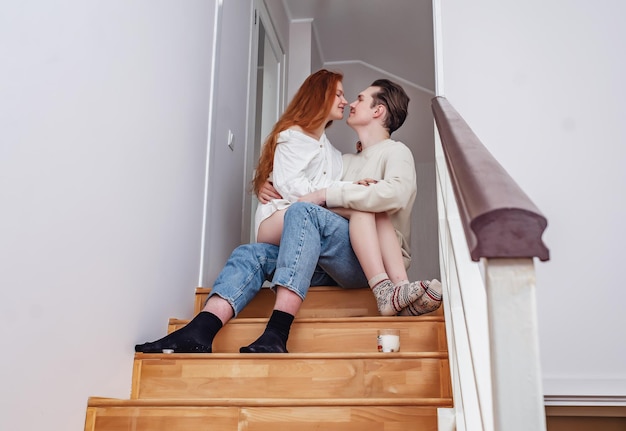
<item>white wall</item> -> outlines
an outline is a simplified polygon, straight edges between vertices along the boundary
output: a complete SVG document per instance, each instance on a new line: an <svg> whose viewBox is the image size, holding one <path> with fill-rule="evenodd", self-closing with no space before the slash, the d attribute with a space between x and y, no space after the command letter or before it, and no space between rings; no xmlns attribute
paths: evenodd
<svg viewBox="0 0 626 431"><path fill-rule="evenodd" d="M271 18L274 31L285 53L289 53L289 41L290 21L284 6L283 0L262 0L266 7L269 15Z"/></svg>
<svg viewBox="0 0 626 431"><path fill-rule="evenodd" d="M602 0L594 2L565 0L512 2L493 0L464 1L446 0L442 2L444 82L444 94L464 117L483 142L537 204L549 221L544 239L551 252L551 261L544 263L536 262L541 351L545 394L549 396L594 395L626 396L626 346L623 333L626 323L624 308L626 294L622 284L621 260L626 237L626 203L624 189L626 182L626 134L623 123L626 110L626 59L624 55L626 31L621 21L626 12L626 3L620 0Z"/></svg>
<svg viewBox="0 0 626 431"><path fill-rule="evenodd" d="M298 21L291 21L289 28L290 49L288 53L288 66L287 99L289 103L307 77L312 73L312 55L314 44L312 29L312 20L300 20Z"/></svg>
<svg viewBox="0 0 626 431"><path fill-rule="evenodd" d="M245 149L248 132L246 126L248 107L248 101L253 99L249 94L249 67L251 36L253 17L252 0L223 1L218 41L216 92L213 102L215 106L210 150L208 207L207 216L207 230L205 238L205 269L202 280L202 286L210 287L221 270L233 249L241 243L241 236L243 209L241 196L243 192L249 190L249 184L245 184ZM234 134L233 151L227 146L228 130Z"/></svg>
<svg viewBox="0 0 626 431"><path fill-rule="evenodd" d="M209 95L210 67L214 2L191 0L173 2L161 0L106 1L52 0L29 2L5 2L0 13L0 309L0 338L4 352L0 359L0 430L83 430L88 396L130 397L133 345L165 334L168 316L190 317L198 274Z"/></svg>

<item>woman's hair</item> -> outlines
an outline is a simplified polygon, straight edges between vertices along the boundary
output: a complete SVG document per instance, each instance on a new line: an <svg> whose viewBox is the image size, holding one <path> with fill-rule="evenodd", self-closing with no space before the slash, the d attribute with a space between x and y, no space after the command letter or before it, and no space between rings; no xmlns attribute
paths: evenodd
<svg viewBox="0 0 626 431"><path fill-rule="evenodd" d="M373 96L372 108L378 104L382 104L386 107L387 113L385 118L384 125L388 130L390 135L402 125L406 118L408 109L409 97L401 86L393 82L386 79L380 79L373 82L371 86L381 88Z"/></svg>
<svg viewBox="0 0 626 431"><path fill-rule="evenodd" d="M322 69L309 76L301 86L269 134L263 146L252 184L253 191L256 195L268 178L273 169L273 163L275 150L279 133L295 125L299 127L306 132L312 133L322 125L328 116L335 100L337 85L343 78L343 74ZM329 121L324 127L328 127L333 121Z"/></svg>

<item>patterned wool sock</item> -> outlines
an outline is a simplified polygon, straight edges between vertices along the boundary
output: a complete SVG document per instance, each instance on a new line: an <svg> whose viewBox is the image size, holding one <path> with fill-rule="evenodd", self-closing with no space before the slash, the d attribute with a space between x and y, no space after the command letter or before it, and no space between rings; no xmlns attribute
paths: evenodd
<svg viewBox="0 0 626 431"><path fill-rule="evenodd" d="M411 282L407 281L403 281L396 284L398 288L406 290L412 293L410 294L416 298L413 302L417 301L426 291L428 281L417 281Z"/></svg>
<svg viewBox="0 0 626 431"><path fill-rule="evenodd" d="M419 298L401 311L398 314L402 316L419 316L434 311L440 307L442 300L442 285L438 280L434 279L430 281L422 281L426 288L425 293Z"/></svg>
<svg viewBox="0 0 626 431"><path fill-rule="evenodd" d="M374 286L372 290L376 299L379 312L384 316L390 316L395 315L400 311L419 299L420 295L424 295L424 289L420 284L410 283L395 286L389 279L385 279Z"/></svg>
<svg viewBox="0 0 626 431"><path fill-rule="evenodd" d="M163 353L164 348L172 350L176 353L211 353L212 349L212 342L217 332L221 329L223 325L220 319L215 314L203 311L197 315L185 326L158 340L135 346L135 351L145 353Z"/></svg>

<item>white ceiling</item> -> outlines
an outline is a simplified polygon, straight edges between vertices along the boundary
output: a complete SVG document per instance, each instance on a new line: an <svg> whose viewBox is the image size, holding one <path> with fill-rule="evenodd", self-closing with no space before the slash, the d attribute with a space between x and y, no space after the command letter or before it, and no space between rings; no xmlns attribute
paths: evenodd
<svg viewBox="0 0 626 431"><path fill-rule="evenodd" d="M292 20L312 19L313 33L319 45L322 62L326 65L356 62L361 62L375 69L384 71L400 80L413 86L433 92L435 87L434 70L433 27L432 0L283 0L288 16Z"/></svg>

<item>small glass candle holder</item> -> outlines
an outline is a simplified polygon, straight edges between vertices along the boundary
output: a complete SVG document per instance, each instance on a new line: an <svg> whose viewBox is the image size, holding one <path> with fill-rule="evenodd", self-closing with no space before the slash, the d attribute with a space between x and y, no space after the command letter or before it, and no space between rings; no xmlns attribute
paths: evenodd
<svg viewBox="0 0 626 431"><path fill-rule="evenodd" d="M379 329L378 332L377 343L379 352L400 352L400 333L399 329Z"/></svg>

